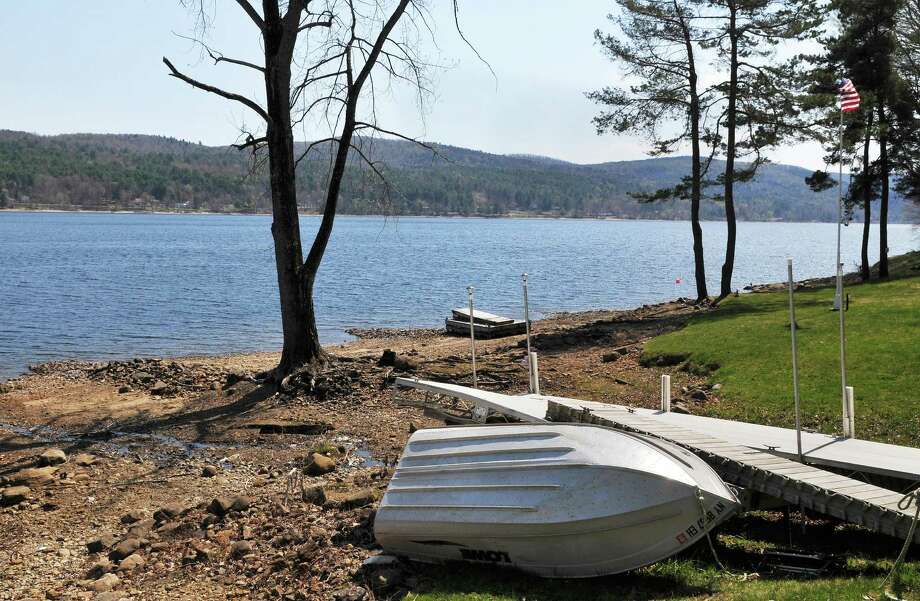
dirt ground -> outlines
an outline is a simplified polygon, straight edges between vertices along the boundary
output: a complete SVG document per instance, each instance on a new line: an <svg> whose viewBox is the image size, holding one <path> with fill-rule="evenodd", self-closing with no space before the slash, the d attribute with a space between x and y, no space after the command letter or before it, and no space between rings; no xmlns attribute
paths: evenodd
<svg viewBox="0 0 920 601"><path fill-rule="evenodd" d="M420 585L411 569L362 570L362 561L378 551L372 533L373 513L411 429L442 425L404 392L395 398L391 384L397 374L463 384L470 382L469 341L430 330L372 330L355 342L327 348L333 358L323 374L297 376L276 390L258 384L257 374L274 366L279 357L274 353L98 363L61 362L36 366L28 373L0 385L0 496L0 599L221 599L240 598L349 600L398 598ZM656 406L660 371L638 364L643 343L651 337L680 327L698 308L680 301L631 311L560 314L534 324L533 345L540 356L542 392L636 406ZM481 386L511 393L525 392L527 376L523 335L477 343L478 370ZM699 376L679 372L674 378L675 406L694 412L715 394ZM377 365L386 349L396 351L396 366Z"/></svg>

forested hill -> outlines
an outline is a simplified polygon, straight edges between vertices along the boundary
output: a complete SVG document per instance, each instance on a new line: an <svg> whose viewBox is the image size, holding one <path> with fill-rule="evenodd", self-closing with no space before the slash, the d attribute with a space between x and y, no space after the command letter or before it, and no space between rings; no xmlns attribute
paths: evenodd
<svg viewBox="0 0 920 601"><path fill-rule="evenodd" d="M355 155L345 181L340 212L353 214L452 215L500 215L515 214L680 219L689 218L688 202L677 201L642 204L631 197L630 192L649 191L678 182L689 171L689 158L679 157L580 165L536 155L496 155L452 146L435 145L438 156L408 141L361 140L366 156L379 163L393 189L387 196L372 172ZM267 212L270 208L265 172L250 173L249 156L230 147L212 147L159 136L82 134L47 136L0 130L0 208L28 208L245 211ZM836 217L836 190L813 194L804 183L807 170L783 165L767 165L755 182L737 185L735 202L740 220L833 221ZM298 168L298 194L303 210L316 211L322 207L328 148L316 147ZM722 219L723 206L709 200L702 209L703 219ZM893 222L906 220L903 200L894 197L890 217Z"/></svg>

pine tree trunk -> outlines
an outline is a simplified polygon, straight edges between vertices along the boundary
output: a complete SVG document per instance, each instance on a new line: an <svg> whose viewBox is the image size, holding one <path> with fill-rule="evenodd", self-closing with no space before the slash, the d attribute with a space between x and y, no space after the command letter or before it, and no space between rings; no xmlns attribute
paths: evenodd
<svg viewBox="0 0 920 601"><path fill-rule="evenodd" d="M691 185L691 222L695 270L695 280L697 295L697 302L702 302L708 298L708 294L705 271L705 261L703 247L703 235L700 220L701 186L700 119L700 109L693 46L689 29L683 19L681 21L685 46L687 54L689 73L690 104L689 113L691 129L692 162ZM679 11L675 2L675 8Z"/></svg>
<svg viewBox="0 0 920 601"><path fill-rule="evenodd" d="M879 279L889 277L887 232L889 193L889 166L887 140L887 125L884 107L884 99L880 97L878 105L879 155L881 186L879 221Z"/></svg>
<svg viewBox="0 0 920 601"><path fill-rule="evenodd" d="M725 260L722 267L720 293L719 300L726 297L733 291L731 286L736 244L736 218L733 200L734 166L736 147L736 110L738 87L738 45L736 20L737 8L734 2L729 2L730 19L729 23L730 51L730 77L728 97L727 120L726 161L724 179L724 199L727 228L727 238Z"/></svg>
<svg viewBox="0 0 920 601"><path fill-rule="evenodd" d="M864 143L863 156L863 173L864 177L863 188L863 203L864 221L862 234L861 257L861 268L860 270L861 280L865 282L870 280L870 269L868 253L871 217L872 183L870 173L870 156L871 132L873 116L873 112L871 110L868 116Z"/></svg>

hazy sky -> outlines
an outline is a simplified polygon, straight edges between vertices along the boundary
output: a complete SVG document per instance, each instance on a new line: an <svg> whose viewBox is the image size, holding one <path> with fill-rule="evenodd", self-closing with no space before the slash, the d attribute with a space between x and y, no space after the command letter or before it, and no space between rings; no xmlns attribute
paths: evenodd
<svg viewBox="0 0 920 601"><path fill-rule="evenodd" d="M196 90L168 76L160 58L165 55L197 78L259 98L261 81L256 73L223 64L214 66L194 44L175 35L192 33L195 18L176 0L85 0L81 2L31 0L7 3L3 13L4 32L0 39L0 127L46 134L76 132L161 134L217 146L234 141L241 124L257 120L239 105ZM645 158L648 144L627 136L597 136L590 122L598 108L584 97L584 92L617 81L617 71L594 44L592 33L596 27L609 28L605 17L614 7L612 0L575 0L565 3L542 0L460 0L461 20L465 33L495 70L498 81L461 41L453 28L450 0L431 0L437 46L429 41L424 50L429 60L448 67L432 73L435 93L424 114L398 90L383 103L381 126L434 141L498 153L535 153L583 163ZM216 8L208 42L229 56L259 60L258 33L232 0L210 0ZM771 155L775 161L811 167L822 167L820 148L785 148ZM316 131L302 131L298 138L316 138Z"/></svg>

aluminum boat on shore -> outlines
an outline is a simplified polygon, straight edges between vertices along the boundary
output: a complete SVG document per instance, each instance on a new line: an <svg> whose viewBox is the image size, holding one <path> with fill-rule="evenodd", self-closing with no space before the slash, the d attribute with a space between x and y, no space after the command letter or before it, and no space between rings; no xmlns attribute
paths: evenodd
<svg viewBox="0 0 920 601"><path fill-rule="evenodd" d="M566 424L513 425L458 426L419 430L411 436L377 512L374 529L377 540L387 553L427 562L460 560L514 567L544 577L589 577L621 572L653 563L688 548L740 506L734 494L711 468L689 451L661 440L597 426Z"/></svg>

